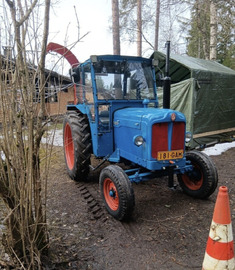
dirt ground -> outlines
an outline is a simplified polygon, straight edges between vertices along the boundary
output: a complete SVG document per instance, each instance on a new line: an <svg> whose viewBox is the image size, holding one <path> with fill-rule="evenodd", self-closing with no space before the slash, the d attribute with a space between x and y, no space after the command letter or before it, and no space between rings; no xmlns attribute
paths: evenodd
<svg viewBox="0 0 235 270"><path fill-rule="evenodd" d="M77 269L118 270L123 269L127 270L174 269L201 269L218 189L208 200L196 200L182 193L178 186L175 191L167 188L167 178L161 178L138 184L133 185L136 204L132 219L128 222L117 221L107 214L102 202L98 185L99 172L91 174L89 183L75 182L68 177L64 161L62 148L57 147L54 156L56 161L51 168L51 175L49 181L48 216L50 239L49 257L45 261L45 269ZM219 186L225 185L229 188L230 206L233 223L235 216L235 174L234 165L235 147L218 156L211 156L217 167L219 178Z"/></svg>
<svg viewBox="0 0 235 270"><path fill-rule="evenodd" d="M114 219L107 213L103 205L98 185L99 172L91 173L87 183L73 181L68 177L64 160L62 147L55 147L52 162L48 187L48 225L50 237L50 245L48 257L43 259L45 270L63 270L67 269L86 270L163 270L167 269L184 270L190 269L201 270L208 236L218 189L206 200L199 200L189 197L183 193L178 186L175 191L167 188L167 178L160 178L138 184L133 184L136 205L133 216L129 222L121 222ZM225 185L229 188L229 193L232 222L235 218L235 174L234 165L235 147L218 156L211 156L218 170L219 180L218 186Z"/></svg>

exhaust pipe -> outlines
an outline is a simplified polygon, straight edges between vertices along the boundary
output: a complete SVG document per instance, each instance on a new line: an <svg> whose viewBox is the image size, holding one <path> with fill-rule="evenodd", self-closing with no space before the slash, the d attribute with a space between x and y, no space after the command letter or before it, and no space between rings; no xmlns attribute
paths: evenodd
<svg viewBox="0 0 235 270"><path fill-rule="evenodd" d="M170 53L170 41L167 41L165 45L165 46L167 49L166 59L165 70L165 74L163 86L163 108L170 109L170 94L171 82L171 78L169 76L169 71Z"/></svg>

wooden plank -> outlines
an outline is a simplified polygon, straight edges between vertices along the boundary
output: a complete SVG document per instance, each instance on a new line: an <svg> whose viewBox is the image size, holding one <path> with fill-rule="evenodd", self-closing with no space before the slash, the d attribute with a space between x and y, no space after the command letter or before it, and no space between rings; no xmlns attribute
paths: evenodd
<svg viewBox="0 0 235 270"><path fill-rule="evenodd" d="M196 134L193 135L193 137L194 139L204 137L216 135L224 133L227 133L235 131L235 128L228 128L230 129L226 129L214 131L207 132Z"/></svg>

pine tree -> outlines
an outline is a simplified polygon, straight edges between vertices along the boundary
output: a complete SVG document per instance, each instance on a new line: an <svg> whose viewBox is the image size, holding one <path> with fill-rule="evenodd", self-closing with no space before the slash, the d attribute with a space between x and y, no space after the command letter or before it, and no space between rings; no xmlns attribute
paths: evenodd
<svg viewBox="0 0 235 270"><path fill-rule="evenodd" d="M231 68L235 69L235 31L234 27L235 23L235 8L232 0L225 1L219 0L213 1L215 0L195 0L191 10L190 30L188 30L187 45L187 51L188 55L199 58L206 59L212 59L217 61ZM213 8L213 4L217 4L214 10Z"/></svg>
<svg viewBox="0 0 235 270"><path fill-rule="evenodd" d="M196 0L192 8L191 15L192 18L190 24L189 36L187 39L187 51L188 55L199 58L208 59L209 59L209 46L210 26L209 5L209 1L200 0Z"/></svg>
<svg viewBox="0 0 235 270"><path fill-rule="evenodd" d="M119 1L117 0L112 0L112 23L113 41L113 53L117 55L120 55L121 48L120 47L120 34L119 17Z"/></svg>
<svg viewBox="0 0 235 270"><path fill-rule="evenodd" d="M218 8L218 16L219 20L218 23L217 54L217 58L219 62L225 65L234 69L235 69L235 15L235 7L233 1L221 1L221 2Z"/></svg>

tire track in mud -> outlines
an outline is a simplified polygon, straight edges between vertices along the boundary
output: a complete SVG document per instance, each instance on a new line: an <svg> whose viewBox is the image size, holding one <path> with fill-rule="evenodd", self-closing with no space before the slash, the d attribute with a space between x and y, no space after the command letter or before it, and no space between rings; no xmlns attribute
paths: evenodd
<svg viewBox="0 0 235 270"><path fill-rule="evenodd" d="M128 221L119 221L112 217L107 211L100 195L99 186L97 182L89 182L85 183L79 183L77 186L82 197L87 203L89 213L91 213L95 220L95 226L98 233L95 233L99 242L97 250L93 258L103 258L99 261L99 265L104 265L104 269L115 269L117 268L112 268L115 263L120 264L120 268L124 269L126 264L125 260L120 259L120 257L124 257L127 252L129 257L132 258L138 257L139 263L134 259L133 263L135 269L138 269L137 265L141 264L142 268L145 264L139 258L143 258L143 251L148 250L149 251L144 260L150 265L148 269L154 269L154 264L156 259L156 253L155 249L149 250L150 243L139 226L139 222L135 219L135 215ZM116 249L119 249L119 256L117 256ZM110 255L112 259L110 262ZM115 249L113 249L114 245Z"/></svg>
<svg viewBox="0 0 235 270"><path fill-rule="evenodd" d="M103 208L98 201L90 191L89 184L85 183L76 183L77 188L79 189L80 193L85 201L86 201L88 208L95 220L99 220L103 223L105 223L107 221L107 217L106 216Z"/></svg>
<svg viewBox="0 0 235 270"><path fill-rule="evenodd" d="M119 221L113 218L106 210L102 200L97 190L99 187L97 183L84 183L79 182L81 183L76 183L76 185L82 197L86 202L90 213L91 213L94 219L103 227L105 227L105 230L112 233L113 232L124 235L128 235L132 240L138 240L142 241L143 240L134 220L126 221Z"/></svg>

